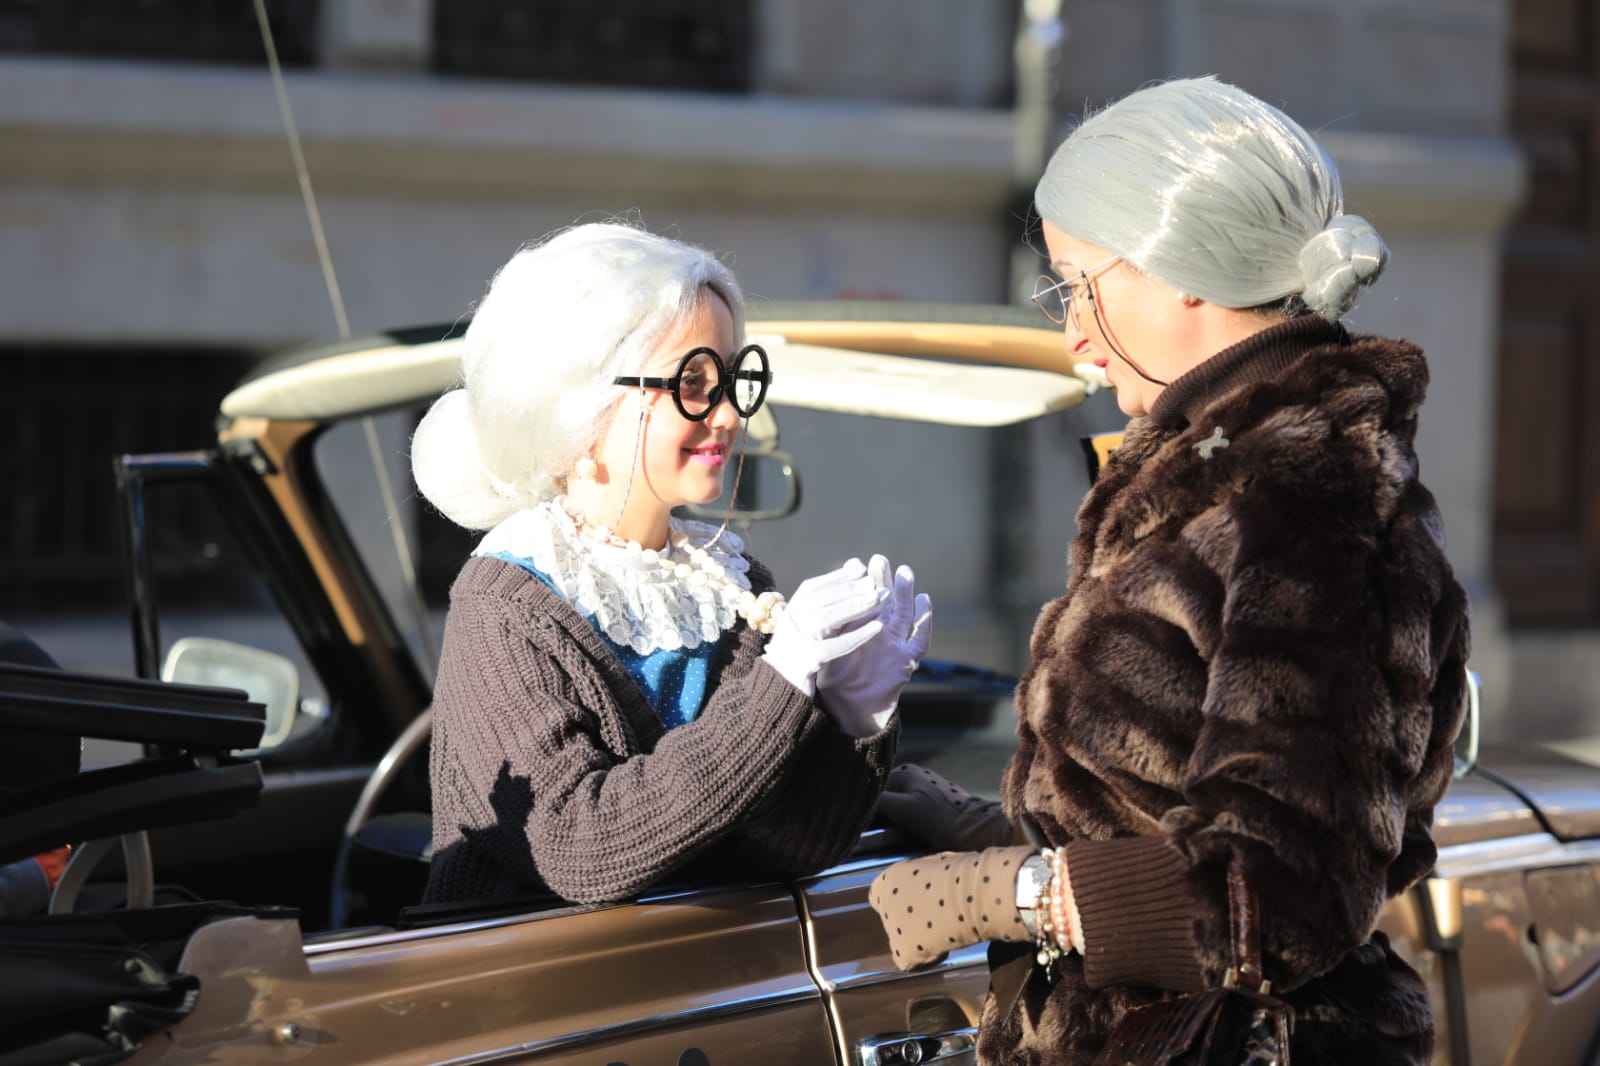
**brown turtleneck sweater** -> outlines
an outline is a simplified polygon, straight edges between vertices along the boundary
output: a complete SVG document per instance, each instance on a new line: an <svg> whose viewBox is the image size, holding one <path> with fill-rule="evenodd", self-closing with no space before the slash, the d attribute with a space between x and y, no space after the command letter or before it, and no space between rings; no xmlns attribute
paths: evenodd
<svg viewBox="0 0 1600 1066"><path fill-rule="evenodd" d="M1211 357L1176 379L1159 394L1148 416L1154 424L1175 428L1187 426L1212 402L1239 388L1271 381L1279 377L1316 345L1348 345L1350 338L1344 328L1315 315L1305 315L1289 319L1255 334Z"/></svg>

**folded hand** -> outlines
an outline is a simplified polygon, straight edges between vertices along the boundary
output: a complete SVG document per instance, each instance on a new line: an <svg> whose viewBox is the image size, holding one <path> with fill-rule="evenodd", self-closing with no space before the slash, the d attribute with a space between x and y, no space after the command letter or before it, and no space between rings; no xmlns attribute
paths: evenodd
<svg viewBox="0 0 1600 1066"><path fill-rule="evenodd" d="M897 706L899 695L929 647L932 625L930 597L916 593L911 567L902 565L891 574L889 559L875 554L866 568L873 583L886 597L880 614L881 628L873 637L849 653L832 658L822 667L816 682L822 704L847 733L864 737L883 729Z"/></svg>
<svg viewBox="0 0 1600 1066"><path fill-rule="evenodd" d="M763 653L764 660L806 695L814 695L817 675L825 663L856 651L882 631L881 608L887 596L860 561L854 558L835 570L802 581L774 624L773 634Z"/></svg>

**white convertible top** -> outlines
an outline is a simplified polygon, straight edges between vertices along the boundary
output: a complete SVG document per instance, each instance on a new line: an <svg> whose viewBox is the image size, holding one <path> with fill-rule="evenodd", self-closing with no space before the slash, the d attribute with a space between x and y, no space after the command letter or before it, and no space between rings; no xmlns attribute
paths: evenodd
<svg viewBox="0 0 1600 1066"><path fill-rule="evenodd" d="M1069 372L1060 334L1032 309L935 305L833 303L768 305L747 324L748 338L766 347L773 365L771 403L844 413L987 427L1019 422L1074 406L1086 396L1085 382ZM444 328L415 330L293 353L273 363L226 395L220 408L225 416L314 421L341 419L424 402L460 383L461 337ZM844 309L854 317L825 317L826 312Z"/></svg>

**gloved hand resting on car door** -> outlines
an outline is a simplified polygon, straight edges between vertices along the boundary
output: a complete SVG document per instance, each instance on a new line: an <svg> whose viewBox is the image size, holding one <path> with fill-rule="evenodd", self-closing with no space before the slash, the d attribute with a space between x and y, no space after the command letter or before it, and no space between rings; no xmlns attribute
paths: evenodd
<svg viewBox="0 0 1600 1066"><path fill-rule="evenodd" d="M900 764L891 771L876 807L881 820L901 827L924 844L939 850L976 851L1013 842L1013 830L1000 803L973 795L931 769L916 764Z"/></svg>

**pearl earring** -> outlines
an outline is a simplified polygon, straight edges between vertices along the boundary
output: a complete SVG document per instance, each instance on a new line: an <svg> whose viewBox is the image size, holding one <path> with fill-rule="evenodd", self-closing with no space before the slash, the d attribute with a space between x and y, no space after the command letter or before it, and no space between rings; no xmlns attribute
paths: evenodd
<svg viewBox="0 0 1600 1066"><path fill-rule="evenodd" d="M575 478L580 481L594 481L598 471L598 465L592 457L584 456L575 462L574 471Z"/></svg>
<svg viewBox="0 0 1600 1066"><path fill-rule="evenodd" d="M1177 297L1180 302L1187 306L1191 306L1199 302L1197 298L1191 294L1183 291L1177 291Z"/></svg>

